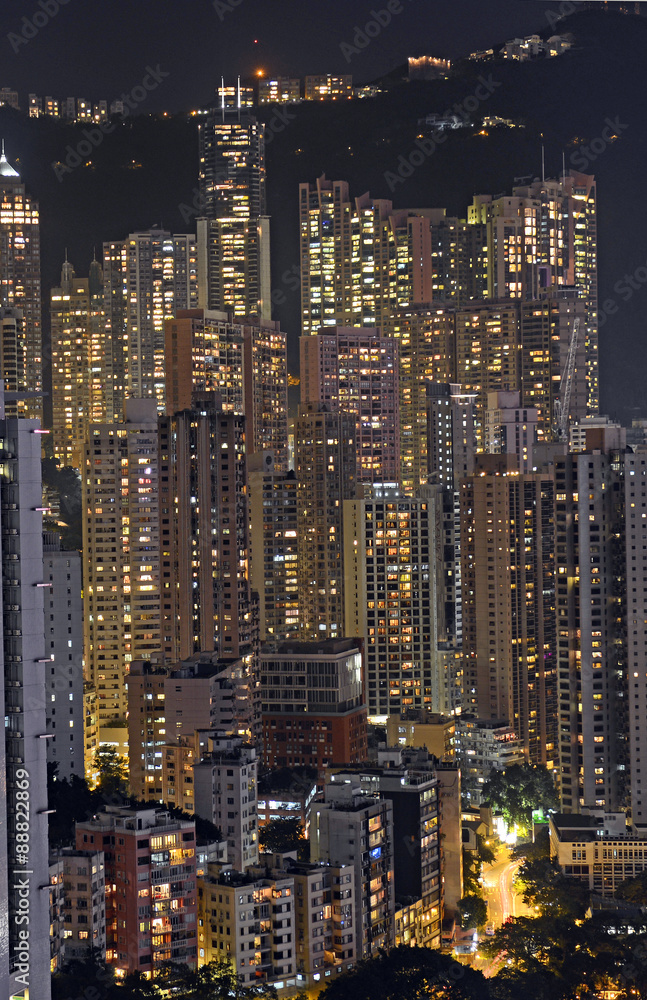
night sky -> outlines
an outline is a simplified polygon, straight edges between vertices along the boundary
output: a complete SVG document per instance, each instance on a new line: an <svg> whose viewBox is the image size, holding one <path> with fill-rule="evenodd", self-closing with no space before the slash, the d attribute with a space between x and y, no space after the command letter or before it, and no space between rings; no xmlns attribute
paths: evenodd
<svg viewBox="0 0 647 1000"><path fill-rule="evenodd" d="M551 4L537 0L390 0L395 12L389 25L361 51L345 59L340 43L352 44L356 26L363 27L389 0L217 0L216 9L210 0L67 0L49 20L37 0L2 0L0 7L0 84L28 94L112 99L140 84L149 64L169 74L147 100L146 111L179 111L210 100L220 76L250 75L262 67L268 74L302 76L312 72L351 72L359 84L387 73L415 53L454 58L513 36L547 26L546 10L559 8L558 0ZM54 11L59 0L40 0L47 10ZM33 33L34 18L38 29L27 42L22 37Z"/></svg>

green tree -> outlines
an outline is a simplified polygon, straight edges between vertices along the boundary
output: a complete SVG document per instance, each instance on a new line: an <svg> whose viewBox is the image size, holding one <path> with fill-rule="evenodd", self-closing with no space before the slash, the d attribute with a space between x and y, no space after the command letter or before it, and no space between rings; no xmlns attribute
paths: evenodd
<svg viewBox="0 0 647 1000"><path fill-rule="evenodd" d="M118 754L114 747L105 745L99 747L94 753L94 765L99 774L97 789L103 795L125 795L127 791L127 766L125 758Z"/></svg>
<svg viewBox="0 0 647 1000"><path fill-rule="evenodd" d="M277 819L271 820L259 829L259 844L264 851L270 853L283 853L300 849L305 841L302 822L297 818Z"/></svg>
<svg viewBox="0 0 647 1000"><path fill-rule="evenodd" d="M528 906L536 906L543 915L568 916L580 919L584 917L589 904L590 894L585 886L563 875L556 861L546 857L527 858L520 866L515 881L515 886Z"/></svg>
<svg viewBox="0 0 647 1000"><path fill-rule="evenodd" d="M461 899L458 903L459 920L462 928L477 928L482 926L487 922L488 910L487 904L484 899L476 895L468 895Z"/></svg>
<svg viewBox="0 0 647 1000"><path fill-rule="evenodd" d="M526 859L550 858L550 851L549 830L548 825L543 824L536 827L535 836L535 840L516 844L511 851L511 857L513 860Z"/></svg>
<svg viewBox="0 0 647 1000"><path fill-rule="evenodd" d="M94 995L102 997L109 996L114 982L114 970L100 962L98 957L94 956L84 961L73 960L66 964L63 970L53 975L51 980L52 1000L67 1000L71 997L89 996Z"/></svg>
<svg viewBox="0 0 647 1000"><path fill-rule="evenodd" d="M647 869L636 876L626 880L621 883L616 890L615 895L616 898L642 906L647 905Z"/></svg>
<svg viewBox="0 0 647 1000"><path fill-rule="evenodd" d="M458 963L448 955L428 948L400 946L388 952L381 952L378 956L360 962L356 969L333 980L321 994L319 1000L424 1000L451 998L457 1000L487 1000L490 996L488 982L481 973Z"/></svg>
<svg viewBox="0 0 647 1000"><path fill-rule="evenodd" d="M509 827L517 825L526 830L531 828L533 810L547 811L556 808L557 800L554 783L550 772L542 765L535 766L525 763L511 765L505 771L493 770L484 788L484 797L496 811L500 811Z"/></svg>
<svg viewBox="0 0 647 1000"><path fill-rule="evenodd" d="M245 986L230 963L216 961L203 966L197 970L191 970L186 966L177 965L169 966L162 980L164 988L183 1000L276 1000L277 994L275 988L264 984Z"/></svg>
<svg viewBox="0 0 647 1000"><path fill-rule="evenodd" d="M482 887L479 879L481 872L481 863L477 853L469 850L463 846L462 852L463 868L463 887L466 895L482 895Z"/></svg>

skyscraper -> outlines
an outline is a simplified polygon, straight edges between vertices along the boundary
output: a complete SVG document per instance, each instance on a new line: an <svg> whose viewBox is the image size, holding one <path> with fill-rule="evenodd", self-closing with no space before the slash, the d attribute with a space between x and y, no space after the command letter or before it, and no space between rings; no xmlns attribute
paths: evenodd
<svg viewBox="0 0 647 1000"><path fill-rule="evenodd" d="M58 763L57 778L69 780L73 775L83 779L85 772L84 759L83 634L82 570L80 552L62 550L60 536L52 532L46 532L43 537L44 559L44 582L51 585L45 589L45 624L46 652L52 659L46 666L46 709L47 731L53 735L47 741L47 763Z"/></svg>
<svg viewBox="0 0 647 1000"><path fill-rule="evenodd" d="M179 309L197 308L197 262L195 236L189 235L173 235L159 228L131 234L124 240L104 243L104 285L106 324L106 342L104 363L108 394L106 422L122 420L124 398L155 398L160 413L165 407L165 320L174 316Z"/></svg>
<svg viewBox="0 0 647 1000"><path fill-rule="evenodd" d="M227 107L224 87L221 92L221 107L213 110L199 126L200 171L199 176L201 215L197 222L197 236L199 267L200 307L230 312L237 316L257 316L269 320L271 315L270 258L270 221L266 213L266 184L264 127L253 115L241 110L240 85L236 107Z"/></svg>
<svg viewBox="0 0 647 1000"><path fill-rule="evenodd" d="M124 681L131 659L148 658L161 647L160 579L160 542L157 404L154 399L141 400L131 399L126 404L126 421L122 423L91 425L86 445L83 481L83 562L85 609L85 659L87 676L97 691L99 727L125 718L127 705Z"/></svg>
<svg viewBox="0 0 647 1000"><path fill-rule="evenodd" d="M266 450L273 451L275 470L287 471L287 337L279 328L278 322L251 318L234 319L231 314L198 309L178 311L176 317L166 322L166 359L167 413L173 413L190 408L194 394L216 393L223 412L245 415L249 455Z"/></svg>
<svg viewBox="0 0 647 1000"><path fill-rule="evenodd" d="M417 302L430 302L432 298L432 273L430 223L424 213L404 210L394 213L392 201L372 199L368 193L351 201L347 181L330 182L323 174L314 185L301 184L299 189L302 307L302 334L306 336L328 326L359 327L378 327L386 337L392 334L394 312L397 307Z"/></svg>
<svg viewBox="0 0 647 1000"><path fill-rule="evenodd" d="M301 405L318 404L356 416L357 468L358 480L373 483L398 482L400 473L399 452L399 367L398 344L393 338L383 337L375 328L355 329L333 327L313 336L301 337L300 344Z"/></svg>
<svg viewBox="0 0 647 1000"><path fill-rule="evenodd" d="M571 170L560 179L535 180L531 184L514 188L512 196L477 195L468 210L468 222L486 226L490 267L489 296L495 298L509 297L531 299L540 298L543 289L575 288L585 303L585 326L584 337L587 378L587 413L597 414L599 404L598 372L597 285L597 202L595 177Z"/></svg>
<svg viewBox="0 0 647 1000"><path fill-rule="evenodd" d="M367 490L365 499L349 499L344 502L345 635L362 637L365 643L365 690L369 717L383 721L390 714L400 714L407 708L429 708L437 711L442 705L443 678L439 674L436 655L438 610L435 574L436 532L436 505L433 497L418 498L406 497L395 488Z"/></svg>
<svg viewBox="0 0 647 1000"><path fill-rule="evenodd" d="M251 670L258 639L258 602L251 592L249 568L249 525L245 417L222 412L213 398L195 401L193 408L159 419L160 475L159 499L161 523L162 649L171 660L180 660L199 652L216 651L220 657L247 657Z"/></svg>
<svg viewBox="0 0 647 1000"><path fill-rule="evenodd" d="M357 475L356 420L353 415L330 410L325 405L303 408L296 421L295 432L297 444L296 473L297 477L299 606L302 638L312 640L344 637L343 501L354 497Z"/></svg>
<svg viewBox="0 0 647 1000"><path fill-rule="evenodd" d="M461 553L464 663L463 711L471 711L482 718L506 720L518 734L531 762L556 767L558 756L557 733L557 653L555 627L554 479L549 474L519 474L514 456L479 456L474 473L460 483Z"/></svg>
<svg viewBox="0 0 647 1000"><path fill-rule="evenodd" d="M1 855L3 859L0 874L0 984L3 996L23 995L27 987L31 996L50 998L49 899L43 887L49 885L48 864L46 744L46 664L43 594L50 584L43 579L41 456L41 433L38 421L4 417L0 406L0 468L2 592L3 604L0 656L3 665L2 714L5 718L4 737L0 746L0 779L4 791L0 805ZM28 916L28 948L24 938L24 921L17 918L26 912Z"/></svg>
<svg viewBox="0 0 647 1000"><path fill-rule="evenodd" d="M634 473L643 469L625 455L625 433L619 426L609 424L588 429L585 449L578 454L557 452L554 458L556 502L555 518L559 703L559 748L561 805L565 811L579 812L584 805L613 810L624 804L626 773L631 757L640 758L640 747L634 737L629 739L628 709L632 714L634 734L640 694L640 641L638 619L643 580L638 581L638 537L643 527L635 516L642 486ZM627 648L631 649L632 676L627 678ZM628 516L628 545L625 541L625 509ZM629 707L625 693L626 680L631 693ZM623 484L625 470L629 472L629 483Z"/></svg>
<svg viewBox="0 0 647 1000"><path fill-rule="evenodd" d="M298 525L297 480L294 470L284 473L276 471L272 454L268 451L251 456L249 463L251 567L252 586L259 595L259 621L261 641L270 639L285 640L298 638L299 632Z"/></svg>
<svg viewBox="0 0 647 1000"><path fill-rule="evenodd" d="M89 424L105 422L112 379L106 361L111 351L106 351L105 316L103 305L103 280L101 268L97 260L90 263L89 278L77 278L71 264L66 260L62 267L61 286L51 290L52 399L53 423L52 439L54 456L62 465L82 469L85 440Z"/></svg>
<svg viewBox="0 0 647 1000"><path fill-rule="evenodd" d="M23 323L25 379L28 391L37 394L27 403L27 412L34 416L42 415L42 401L39 397L43 390L40 252L40 220L38 203L28 194L19 174L9 163L5 155L3 141L0 159L0 307L18 308L22 311Z"/></svg>

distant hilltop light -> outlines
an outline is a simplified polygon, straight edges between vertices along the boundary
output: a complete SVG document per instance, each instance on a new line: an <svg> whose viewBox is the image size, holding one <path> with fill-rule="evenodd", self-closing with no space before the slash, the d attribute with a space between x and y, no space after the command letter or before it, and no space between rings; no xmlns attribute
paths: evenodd
<svg viewBox="0 0 647 1000"><path fill-rule="evenodd" d="M408 57L408 76L410 80L431 80L443 78L449 75L451 68L451 61L426 55L418 57Z"/></svg>

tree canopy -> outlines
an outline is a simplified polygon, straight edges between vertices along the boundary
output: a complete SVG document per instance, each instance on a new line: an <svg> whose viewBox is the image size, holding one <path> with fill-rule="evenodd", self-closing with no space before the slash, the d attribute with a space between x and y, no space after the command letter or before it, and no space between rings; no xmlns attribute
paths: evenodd
<svg viewBox="0 0 647 1000"><path fill-rule="evenodd" d="M500 811L509 827L516 825L526 830L530 829L533 810L548 811L557 807L557 799L555 786L550 772L543 766L535 766L526 763L512 765L503 771L493 770L488 781L484 787L484 797L496 811Z"/></svg>
<svg viewBox="0 0 647 1000"><path fill-rule="evenodd" d="M481 896L475 895L467 895L458 901L458 911L460 923L462 928L475 928L482 927L487 922L488 912L487 904Z"/></svg>
<svg viewBox="0 0 647 1000"><path fill-rule="evenodd" d="M320 1000L415 1000L423 998L431 1000L450 998L458 1000L486 1000L489 996L488 981L481 973L459 963L446 954L426 948L412 948L402 945L386 953L382 952L377 957L360 962L357 968L332 981L320 995Z"/></svg>
<svg viewBox="0 0 647 1000"><path fill-rule="evenodd" d="M269 853L283 853L293 851L302 852L306 842L301 821L297 817L287 819L273 819L259 829L259 843L262 849Z"/></svg>

